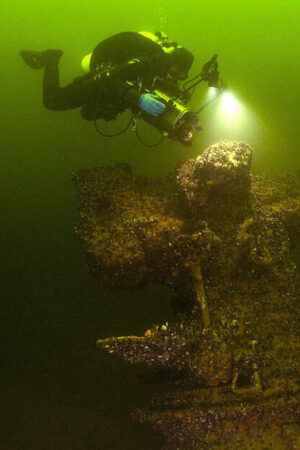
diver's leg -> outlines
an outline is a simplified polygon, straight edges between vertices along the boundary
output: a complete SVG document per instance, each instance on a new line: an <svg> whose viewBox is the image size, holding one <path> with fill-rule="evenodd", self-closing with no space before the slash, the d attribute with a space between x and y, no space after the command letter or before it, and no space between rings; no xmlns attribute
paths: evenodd
<svg viewBox="0 0 300 450"><path fill-rule="evenodd" d="M23 50L19 52L20 56L29 67L36 70L44 68L43 81L43 103L46 108L53 109L60 109L57 100L60 87L59 80L59 71L58 64L60 59L63 54L62 50L51 50L41 51Z"/></svg>
<svg viewBox="0 0 300 450"><path fill-rule="evenodd" d="M88 92L82 88L82 83L72 83L63 87L60 86L59 77L59 69L58 65L60 59L63 54L63 50L54 50L50 49L43 52L39 52L30 50L24 50L20 51L20 55L26 64L33 69L40 69L44 68L43 81L43 103L46 108L52 110L64 110L76 108L82 106L86 98L91 96L91 92ZM93 91L93 87L90 82L88 88Z"/></svg>
<svg viewBox="0 0 300 450"><path fill-rule="evenodd" d="M74 106L74 93L72 89L60 87L59 76L59 69L58 65L60 59L63 54L63 50L48 49L50 50L42 51L24 50L20 51L20 56L29 67L33 69L40 69L44 68L43 81L43 103L46 108L52 110L63 110L78 106L76 102Z"/></svg>
<svg viewBox="0 0 300 450"><path fill-rule="evenodd" d="M60 101L58 101L60 88L59 75L59 67L58 65L60 57L59 58L49 58L47 62L44 67L43 82L43 103L45 107L52 110L61 109L59 105Z"/></svg>
<svg viewBox="0 0 300 450"><path fill-rule="evenodd" d="M82 88L82 83L78 82L74 82L63 87L60 86L59 77L59 68L58 64L61 55L52 55L45 65L43 79L43 104L48 109L56 111L61 111L76 108L82 106L87 95L88 98L91 94Z"/></svg>

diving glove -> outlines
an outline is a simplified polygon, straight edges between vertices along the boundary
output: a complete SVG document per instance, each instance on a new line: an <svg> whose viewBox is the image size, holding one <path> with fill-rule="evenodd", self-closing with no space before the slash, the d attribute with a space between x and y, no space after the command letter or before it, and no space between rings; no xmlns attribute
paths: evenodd
<svg viewBox="0 0 300 450"><path fill-rule="evenodd" d="M166 107L166 105L158 100L157 100L155 95L153 94L147 93L141 95L138 101L138 105L141 109L145 111L151 115L156 117L164 111Z"/></svg>

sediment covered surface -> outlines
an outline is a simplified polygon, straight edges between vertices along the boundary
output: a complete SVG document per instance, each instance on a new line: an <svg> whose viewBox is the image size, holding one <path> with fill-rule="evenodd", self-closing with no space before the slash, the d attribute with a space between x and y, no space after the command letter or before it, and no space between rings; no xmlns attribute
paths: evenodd
<svg viewBox="0 0 300 450"><path fill-rule="evenodd" d="M283 176L252 176L251 171L252 149L244 142L222 141L210 147L198 158L185 161L166 178L156 180L133 175L129 167L122 165L81 171L74 176L78 199L78 218L75 230L81 242L89 268L99 281L113 289L139 286L157 282L168 285L176 298L176 320L145 331L145 336L128 336L99 339L97 346L136 364L145 364L150 370L170 372L170 381L161 387L148 410L134 412L135 420L149 422L165 436L165 449L269 448L300 449L300 343L299 339L300 311L299 286L291 250L300 238L300 173Z"/></svg>

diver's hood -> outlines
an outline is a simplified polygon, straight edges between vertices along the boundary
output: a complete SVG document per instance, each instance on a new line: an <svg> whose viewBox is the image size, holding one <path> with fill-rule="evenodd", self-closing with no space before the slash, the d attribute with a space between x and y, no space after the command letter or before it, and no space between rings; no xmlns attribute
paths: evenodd
<svg viewBox="0 0 300 450"><path fill-rule="evenodd" d="M188 77L188 73L192 65L194 57L189 51L184 48L180 47L176 48L170 53L166 53L161 51L161 47L158 47L158 51L153 54L150 63L152 71L164 77L169 73L174 79L183 80Z"/></svg>
<svg viewBox="0 0 300 450"><path fill-rule="evenodd" d="M169 61L169 67L171 70L171 74L182 81L188 77L188 73L193 63L194 57L191 52L186 49L182 47L179 47L174 49L174 50L169 56L170 60Z"/></svg>

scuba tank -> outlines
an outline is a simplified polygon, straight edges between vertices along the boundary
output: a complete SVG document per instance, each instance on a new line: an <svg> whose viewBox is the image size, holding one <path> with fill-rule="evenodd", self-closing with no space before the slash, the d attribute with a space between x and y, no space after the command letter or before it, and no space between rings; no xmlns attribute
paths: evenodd
<svg viewBox="0 0 300 450"><path fill-rule="evenodd" d="M176 42L170 41L168 37L165 33L161 32L157 32L154 34L150 32L144 31L140 31L142 32L138 32L138 34L143 36L148 39L160 46L164 52L164 53L171 54L175 49L176 48L182 48L182 46L178 45ZM86 55L82 58L81 65L82 70L86 73L90 71L90 66L91 58L93 53L91 52ZM130 62L129 60L128 63Z"/></svg>

